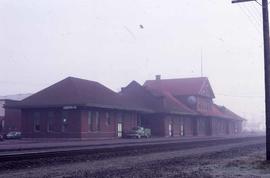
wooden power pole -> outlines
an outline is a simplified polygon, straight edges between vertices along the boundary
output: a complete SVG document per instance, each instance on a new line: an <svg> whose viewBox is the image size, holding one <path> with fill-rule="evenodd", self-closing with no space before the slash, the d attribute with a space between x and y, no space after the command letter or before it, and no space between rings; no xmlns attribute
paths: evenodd
<svg viewBox="0 0 270 178"><path fill-rule="evenodd" d="M270 52L269 31L269 27L268 8L268 0L262 0L262 4L261 4L256 0L233 0L232 3L239 3L244 2L255 1L262 6L263 24L263 30L264 50L264 65L265 85L265 105L266 125L266 160L270 161L270 102L270 91L269 93L270 85Z"/></svg>

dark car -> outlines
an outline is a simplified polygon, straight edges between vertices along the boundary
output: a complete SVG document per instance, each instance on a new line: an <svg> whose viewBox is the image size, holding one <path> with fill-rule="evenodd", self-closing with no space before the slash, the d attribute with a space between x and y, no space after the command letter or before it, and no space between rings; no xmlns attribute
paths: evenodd
<svg viewBox="0 0 270 178"><path fill-rule="evenodd" d="M21 139L21 132L15 131L11 131L13 132L9 132L7 135L6 133L6 137L5 135L6 139Z"/></svg>

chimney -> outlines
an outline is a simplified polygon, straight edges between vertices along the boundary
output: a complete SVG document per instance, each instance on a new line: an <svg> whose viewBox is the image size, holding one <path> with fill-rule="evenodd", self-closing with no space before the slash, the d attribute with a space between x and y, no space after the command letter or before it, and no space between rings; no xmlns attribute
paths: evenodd
<svg viewBox="0 0 270 178"><path fill-rule="evenodd" d="M156 75L156 80L161 80L161 75Z"/></svg>

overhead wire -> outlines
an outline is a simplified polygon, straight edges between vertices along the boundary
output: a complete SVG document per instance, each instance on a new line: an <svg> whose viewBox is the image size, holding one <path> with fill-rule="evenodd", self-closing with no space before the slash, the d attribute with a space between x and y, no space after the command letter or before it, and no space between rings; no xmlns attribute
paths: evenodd
<svg viewBox="0 0 270 178"><path fill-rule="evenodd" d="M257 13L259 12L255 10L257 10L255 6L255 4L250 4L252 5L246 6L250 14L252 14L252 15L260 27L262 24L262 18L260 13Z"/></svg>
<svg viewBox="0 0 270 178"><path fill-rule="evenodd" d="M262 6L262 3L258 2L258 0L255 0L255 2L261 6Z"/></svg>
<svg viewBox="0 0 270 178"><path fill-rule="evenodd" d="M262 11L260 6L259 8L259 6L254 4L253 2L252 5L253 8L256 12L259 18L262 19Z"/></svg>
<svg viewBox="0 0 270 178"><path fill-rule="evenodd" d="M233 95L220 93L216 93L216 95L228 97L239 98L249 98L250 99L251 98L264 99L264 96L262 96L256 95L258 96L254 95Z"/></svg>
<svg viewBox="0 0 270 178"><path fill-rule="evenodd" d="M245 10L244 6L238 4L238 6L243 13L245 14L252 25L260 35L261 33L260 27L259 29L257 22L258 23L257 21L256 23L256 18L254 23L254 19L253 21L254 17L253 18L251 14L250 16L250 12L247 10Z"/></svg>

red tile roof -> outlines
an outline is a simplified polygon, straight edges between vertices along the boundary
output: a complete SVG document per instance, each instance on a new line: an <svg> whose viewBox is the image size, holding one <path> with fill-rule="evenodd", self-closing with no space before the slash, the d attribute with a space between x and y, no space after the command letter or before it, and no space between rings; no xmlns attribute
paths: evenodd
<svg viewBox="0 0 270 178"><path fill-rule="evenodd" d="M117 93L97 82L77 78L69 77L51 86L40 91L21 101L17 106L18 107L26 108L29 107L53 107L57 106L76 105L78 106L83 105L87 105L92 106L90 105L105 106L109 105L118 106L119 104L117 99L118 95Z"/></svg>
<svg viewBox="0 0 270 178"><path fill-rule="evenodd" d="M245 120L245 119L241 117L229 109L224 106L215 105L224 116L225 118L229 118L239 120Z"/></svg>
<svg viewBox="0 0 270 178"><path fill-rule="evenodd" d="M164 93L164 95L162 96L155 96L138 83L136 81L132 81L127 87L123 88L121 92L120 93L126 100L129 104L127 105L133 105L133 107L140 108L146 108L155 112L169 113L180 114L197 114L183 104L168 93Z"/></svg>
<svg viewBox="0 0 270 178"><path fill-rule="evenodd" d="M121 92L119 92L120 97L121 95L121 100L123 104L130 107L131 108L141 108L141 110L147 110L153 112L154 112L160 103L160 101L152 95L151 94L151 93L144 88L138 83L135 81L130 82L127 86L122 88Z"/></svg>
<svg viewBox="0 0 270 178"><path fill-rule="evenodd" d="M32 95L21 101L13 103L7 107L26 108L45 108L52 107L75 106L82 106L97 107L115 109L120 109L137 111L148 112L164 113L198 115L218 117L224 118L241 119L242 118L226 108L212 104L212 109L205 113L196 111L193 110L173 96L178 94L185 95L193 95L198 94L205 82L209 82L207 78L177 79L154 81L149 81L145 82L144 87L135 81L133 81L120 92L116 93L103 85L97 82L71 77L69 77L61 81ZM154 87L158 87L160 89L153 93ZM183 84L189 85L187 87Z"/></svg>
<svg viewBox="0 0 270 178"><path fill-rule="evenodd" d="M211 104L210 108L211 107L208 111L198 111L201 115L206 116L215 117L222 118L226 118L226 117L219 109L215 104Z"/></svg>
<svg viewBox="0 0 270 178"><path fill-rule="evenodd" d="M185 105L180 101L173 96L169 93L168 92L164 92L163 95L164 99L163 97L163 107L165 112L176 113L176 114L179 113L183 113L195 115L198 113L195 111L194 111Z"/></svg>
<svg viewBox="0 0 270 178"><path fill-rule="evenodd" d="M205 77L201 77L197 78L188 78L172 79L152 80L147 80L144 84L144 86L155 94L160 96L160 92L168 92L175 96L186 95L201 95L201 90L206 83L210 85L208 79ZM210 93L212 98L214 98L214 94L211 88L212 87L209 87L211 91Z"/></svg>
<svg viewBox="0 0 270 178"><path fill-rule="evenodd" d="M223 106L215 105L217 104L212 104L211 107L211 109L205 112L199 112L201 115L206 116L220 118L230 119L237 120L245 120L233 112L231 111L227 108Z"/></svg>

